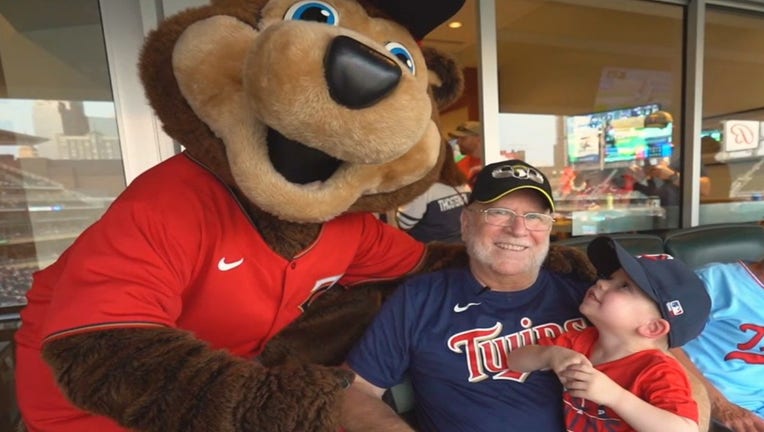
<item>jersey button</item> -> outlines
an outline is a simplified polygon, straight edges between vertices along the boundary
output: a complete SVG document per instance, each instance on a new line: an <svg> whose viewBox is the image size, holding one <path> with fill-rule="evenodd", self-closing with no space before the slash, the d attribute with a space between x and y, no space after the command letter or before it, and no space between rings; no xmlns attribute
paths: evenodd
<svg viewBox="0 0 764 432"><path fill-rule="evenodd" d="M294 269L296 268L296 262L292 262L291 264L291 268Z"/></svg>

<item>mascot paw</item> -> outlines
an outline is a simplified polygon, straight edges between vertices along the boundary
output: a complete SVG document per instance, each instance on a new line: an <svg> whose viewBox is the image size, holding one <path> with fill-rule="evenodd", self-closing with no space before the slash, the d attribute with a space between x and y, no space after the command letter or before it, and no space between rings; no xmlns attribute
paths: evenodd
<svg viewBox="0 0 764 432"><path fill-rule="evenodd" d="M574 247L558 245L551 245L544 266L548 269L560 273L571 274L581 280L592 282L596 279L597 274L595 269L584 252Z"/></svg>
<svg viewBox="0 0 764 432"><path fill-rule="evenodd" d="M250 408L249 412L239 413L241 420L241 430L264 431L336 431L339 427L339 405L344 391L353 381L355 376L350 370L314 365L289 365L262 370L263 374L258 380L250 382L251 388L243 390L249 395L249 402L240 406Z"/></svg>
<svg viewBox="0 0 764 432"><path fill-rule="evenodd" d="M292 364L305 364L340 365L353 345L361 336L381 306L383 299L397 287L397 282L393 283L378 282L352 288L348 290L339 286L333 287L313 302L300 317L270 340L263 351L257 359L260 363L268 367Z"/></svg>

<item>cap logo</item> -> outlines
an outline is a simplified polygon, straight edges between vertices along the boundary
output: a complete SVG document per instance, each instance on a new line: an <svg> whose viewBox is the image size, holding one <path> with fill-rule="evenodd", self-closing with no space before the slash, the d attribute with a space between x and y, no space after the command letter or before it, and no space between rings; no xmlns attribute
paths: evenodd
<svg viewBox="0 0 764 432"><path fill-rule="evenodd" d="M668 303L667 301L666 306L670 314L674 317L682 315L684 313L683 308L679 300L674 300L669 302Z"/></svg>
<svg viewBox="0 0 764 432"><path fill-rule="evenodd" d="M493 178L505 178L512 177L525 180L525 179L533 181L539 184L544 184L544 177L540 172L533 168L521 165L509 166L511 165L504 165L494 169L491 173Z"/></svg>
<svg viewBox="0 0 764 432"><path fill-rule="evenodd" d="M650 254L636 255L635 257L639 259L647 259L653 261L673 260L675 258L669 254L662 253L660 254Z"/></svg>

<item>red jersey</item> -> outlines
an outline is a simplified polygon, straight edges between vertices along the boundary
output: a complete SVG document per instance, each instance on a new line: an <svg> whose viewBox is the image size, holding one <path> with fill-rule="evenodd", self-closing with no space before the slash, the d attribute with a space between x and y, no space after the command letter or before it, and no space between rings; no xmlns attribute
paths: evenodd
<svg viewBox="0 0 764 432"><path fill-rule="evenodd" d="M185 155L177 155L143 174L132 183L97 222L86 230L53 265L35 274L16 340L18 345L17 382L19 404L28 429L64 431L123 431L110 420L85 413L71 406L56 387L49 369L39 355L44 340L93 329L158 325L183 329L210 343L213 348L223 348L238 356L249 358L257 355L272 337L301 314L303 306L333 284L351 285L366 280L399 277L413 270L424 254L424 245L368 214L344 214L324 224L316 241L292 260L285 259L270 249L232 194L216 177Z"/></svg>
<svg viewBox="0 0 764 432"><path fill-rule="evenodd" d="M478 158L468 155L466 155L456 164L458 169L464 174L467 179L470 186L474 186L474 181L476 176L483 167L482 160Z"/></svg>
<svg viewBox="0 0 764 432"><path fill-rule="evenodd" d="M619 385L652 405L697 422L699 414L697 404L693 398L689 381L684 369L676 359L659 350L644 350L614 361L596 365L595 368L605 374ZM568 392L563 392L563 403L567 431L578 432L626 432L634 430L608 407L599 405L585 399L571 397ZM590 357L592 349L599 336L596 327L588 327L580 331L574 330L564 333L553 340L545 338L538 343L544 345L556 345L571 349Z"/></svg>

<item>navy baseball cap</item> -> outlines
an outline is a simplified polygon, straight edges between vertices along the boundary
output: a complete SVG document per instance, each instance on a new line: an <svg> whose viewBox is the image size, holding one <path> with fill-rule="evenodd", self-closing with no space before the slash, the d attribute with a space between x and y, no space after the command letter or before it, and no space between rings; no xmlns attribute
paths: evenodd
<svg viewBox="0 0 764 432"><path fill-rule="evenodd" d="M633 256L613 239L607 236L599 236L590 242L587 248L588 257L601 277L608 277L620 268L652 299L657 303L662 317L670 323L670 330L668 336L669 348L678 347L693 339L701 333L709 316L711 302L702 281L686 264L668 254L642 255Z"/></svg>
<svg viewBox="0 0 764 432"><path fill-rule="evenodd" d="M507 160L490 164L483 167L477 175L470 198L469 203L476 201L482 203L491 203L513 192L523 189L529 189L537 191L548 205L553 212L555 207L550 182L540 170L521 160Z"/></svg>

